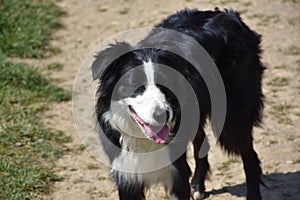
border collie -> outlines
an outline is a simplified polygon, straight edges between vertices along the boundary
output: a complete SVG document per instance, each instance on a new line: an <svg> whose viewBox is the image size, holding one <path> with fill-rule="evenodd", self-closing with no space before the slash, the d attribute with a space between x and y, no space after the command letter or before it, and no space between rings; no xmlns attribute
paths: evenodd
<svg viewBox="0 0 300 200"><path fill-rule="evenodd" d="M97 54L92 66L93 78L100 80L96 108L96 116L101 129L100 138L111 162L111 174L118 188L119 198L127 200L135 200L145 199L145 191L153 184L162 183L169 192L171 199L188 200L191 194L191 187L194 192L194 198L199 199L204 198L205 186L204 182L209 174L208 156L199 157L199 152L206 136L204 130L206 119L212 115L210 93L201 74L194 68L190 61L177 54L162 48L140 48L146 44L153 44L165 41L157 31L151 31L147 37L134 46L124 42L116 42ZM253 139L252 134L254 126L259 126L261 122L261 113L263 109L262 78L264 67L260 60L260 35L250 29L241 19L237 12L230 10L219 11L216 7L214 11L183 10L166 18L155 27L176 31L192 38L202 46L213 60L222 78L226 94L226 116L221 134L218 141L221 146L228 154L241 156L246 177L248 200L261 200L260 187L262 171L260 165L260 161L253 147ZM176 143L172 142L176 135L183 117L184 105L189 103L189 94L185 98L185 103L180 102L175 93L169 88L160 83L163 80L177 83L177 86L181 86L180 80L171 78L162 70L161 66L167 66L179 72L190 84L197 97L200 115L195 136L192 140L196 166L190 187L189 179L192 174L186 159L186 151L174 159L173 153L176 149ZM179 48L179 53L187 55L195 53L186 39L179 39L175 42ZM98 68L108 67L100 75L96 73ZM117 51L124 51L125 53L112 59ZM185 139L178 139L178 144L183 141L187 145L189 138ZM166 164L159 168L155 168L157 164ZM185 88L181 87L180 91L185 92ZM150 154L157 151L160 153Z"/></svg>

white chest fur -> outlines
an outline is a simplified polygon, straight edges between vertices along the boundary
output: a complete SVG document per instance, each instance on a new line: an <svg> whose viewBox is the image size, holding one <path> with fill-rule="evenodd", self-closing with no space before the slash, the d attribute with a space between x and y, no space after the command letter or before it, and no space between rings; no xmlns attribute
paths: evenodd
<svg viewBox="0 0 300 200"><path fill-rule="evenodd" d="M169 149L165 146L156 144L148 139L137 138L129 137L122 137L121 141L122 149L124 149L119 156L113 161L112 166L112 171L118 171L118 178L122 179L122 181L127 181L131 183L138 184L142 184L146 186L149 186L153 184L162 183L166 188L170 190L173 184L174 175L176 175L176 171L175 167L171 163L169 153Z"/></svg>

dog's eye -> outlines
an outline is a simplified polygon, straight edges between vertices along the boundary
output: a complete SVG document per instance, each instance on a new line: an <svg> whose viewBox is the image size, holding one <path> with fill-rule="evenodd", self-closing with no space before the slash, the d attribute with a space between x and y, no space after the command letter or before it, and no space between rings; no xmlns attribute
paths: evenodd
<svg viewBox="0 0 300 200"><path fill-rule="evenodd" d="M112 98L115 99L121 99L129 97L133 95L135 90L135 88L134 87L126 86L122 85L124 86L119 86L115 91Z"/></svg>
<svg viewBox="0 0 300 200"><path fill-rule="evenodd" d="M134 93L130 96L133 97L134 97L138 95L143 93L145 91L146 87L145 85L144 85L136 89L135 89Z"/></svg>
<svg viewBox="0 0 300 200"><path fill-rule="evenodd" d="M133 92L138 93L139 93L139 94L144 92L146 88L146 86L144 85L140 87Z"/></svg>

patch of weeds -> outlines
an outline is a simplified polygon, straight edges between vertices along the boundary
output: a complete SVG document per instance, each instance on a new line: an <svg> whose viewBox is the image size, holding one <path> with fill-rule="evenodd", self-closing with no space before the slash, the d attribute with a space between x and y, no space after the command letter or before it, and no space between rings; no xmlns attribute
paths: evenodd
<svg viewBox="0 0 300 200"><path fill-rule="evenodd" d="M100 12L104 12L108 11L108 8L104 6L102 6L98 8L99 13Z"/></svg>
<svg viewBox="0 0 300 200"><path fill-rule="evenodd" d="M0 128L1 132L0 137L0 158L1 156L0 166L0 194L3 199L39 199L41 194L45 194L49 193L49 183L60 180L53 172L51 168L53 162L60 157L67 149L64 144L70 141L70 137L65 136L62 132L46 128L42 125L37 116L38 113L48 108L48 103L70 100L71 93L51 84L46 78L33 69L23 64L17 64L9 62L3 56L0 60ZM46 162L46 167L42 164Z"/></svg>
<svg viewBox="0 0 300 200"><path fill-rule="evenodd" d="M259 26L266 26L270 24L271 23L275 23L279 22L279 16L277 15L270 15L268 16L267 16L261 19L261 21L256 24Z"/></svg>
<svg viewBox="0 0 300 200"><path fill-rule="evenodd" d="M283 51L284 54L287 55L300 55L300 48L296 46L292 45L290 46Z"/></svg>
<svg viewBox="0 0 300 200"><path fill-rule="evenodd" d="M277 88L271 88L271 91L273 94L278 92L279 91L283 91Z"/></svg>
<svg viewBox="0 0 300 200"><path fill-rule="evenodd" d="M282 65L278 65L273 67L275 69L283 69L287 68L287 66L283 64Z"/></svg>
<svg viewBox="0 0 300 200"><path fill-rule="evenodd" d="M97 164L93 164L91 163L87 165L88 170L99 169L99 166Z"/></svg>
<svg viewBox="0 0 300 200"><path fill-rule="evenodd" d="M285 86L287 86L289 81L288 80L286 77L276 77L274 78L269 82L266 84L268 85L280 87Z"/></svg>
<svg viewBox="0 0 300 200"><path fill-rule="evenodd" d="M251 3L253 2L247 1L249 2L243 2L242 5L247 6L247 7L253 4Z"/></svg>
<svg viewBox="0 0 300 200"><path fill-rule="evenodd" d="M121 10L120 9L119 14L124 15L128 14L130 10L129 8L125 8Z"/></svg>
<svg viewBox="0 0 300 200"><path fill-rule="evenodd" d="M139 26L144 26L145 22L144 21L140 21L142 22L139 22Z"/></svg>
<svg viewBox="0 0 300 200"><path fill-rule="evenodd" d="M77 178L73 180L73 183L76 184L84 182L83 178L81 177L79 178Z"/></svg>
<svg viewBox="0 0 300 200"><path fill-rule="evenodd" d="M228 179L234 178L233 177L233 176L228 174L226 177Z"/></svg>
<svg viewBox="0 0 300 200"><path fill-rule="evenodd" d="M294 141L295 140L295 136L291 135L293 136L288 136L287 140L290 141Z"/></svg>
<svg viewBox="0 0 300 200"><path fill-rule="evenodd" d="M99 181L104 180L108 179L107 178L102 176L98 176L97 178Z"/></svg>
<svg viewBox="0 0 300 200"><path fill-rule="evenodd" d="M239 1L237 0L221 0L219 3L222 5L226 5L232 3L236 3Z"/></svg>
<svg viewBox="0 0 300 200"><path fill-rule="evenodd" d="M238 163L240 161L236 159L229 159L229 160L222 163L221 166L217 167L218 170L228 170L231 164L236 163Z"/></svg>
<svg viewBox="0 0 300 200"><path fill-rule="evenodd" d="M47 65L47 69L50 70L62 70L63 66L63 64L55 62L54 63L50 63L52 64Z"/></svg>
<svg viewBox="0 0 300 200"><path fill-rule="evenodd" d="M215 174L218 176L224 176L224 173L222 172L218 173Z"/></svg>
<svg viewBox="0 0 300 200"><path fill-rule="evenodd" d="M75 151L78 152L83 152L86 148L86 146L82 144L80 144L76 149Z"/></svg>
<svg viewBox="0 0 300 200"><path fill-rule="evenodd" d="M299 164L300 162L300 158L295 160L294 159L293 164Z"/></svg>
<svg viewBox="0 0 300 200"><path fill-rule="evenodd" d="M43 76L34 69L30 68L23 64L14 64L0 59L0 87L1 91L0 96L0 103L5 104L10 104L19 105L32 106L34 105L39 107L46 104L42 102L57 101L66 101L71 99L71 92L50 84L48 79ZM41 100L40 104L35 104L35 100ZM2 107L6 110L8 108Z"/></svg>
<svg viewBox="0 0 300 200"><path fill-rule="evenodd" d="M273 144L271 145L276 144L279 142L275 140L270 140L270 144Z"/></svg>
<svg viewBox="0 0 300 200"><path fill-rule="evenodd" d="M54 181L58 181L60 180L51 170L41 166L39 162L29 162L33 159L22 156L13 158L8 156L1 159L0 164L0 188L1 192L0 195L1 199L40 199L39 193L40 194L42 193L47 194L50 192L49 183Z"/></svg>
<svg viewBox="0 0 300 200"><path fill-rule="evenodd" d="M271 106L271 109L270 114L271 114L276 118L278 123L283 124L290 124L291 126L292 122L291 119L287 116L287 112L289 112L289 111L292 107L291 105L283 104L278 104L280 105L275 105Z"/></svg>
<svg viewBox="0 0 300 200"><path fill-rule="evenodd" d="M261 134L266 136L270 135L268 132L264 131L262 132L261 133Z"/></svg>
<svg viewBox="0 0 300 200"><path fill-rule="evenodd" d="M257 18L260 19L265 18L265 15L260 13L255 13L257 14L254 14L248 17L251 19Z"/></svg>
<svg viewBox="0 0 300 200"><path fill-rule="evenodd" d="M48 49L47 47L47 52L45 52L44 57L50 57L55 55L59 55L57 54L61 53L61 49L57 47L49 47Z"/></svg>
<svg viewBox="0 0 300 200"><path fill-rule="evenodd" d="M231 186L233 184L231 182L227 182L225 183L227 186Z"/></svg>
<svg viewBox="0 0 300 200"><path fill-rule="evenodd" d="M51 1L47 0L39 1L41 0L0 0L0 49L8 56L30 57L35 58L39 58L43 57L44 53L47 49L47 44L50 38L51 29L61 27L58 21L58 17L64 13L56 7Z"/></svg>
<svg viewBox="0 0 300 200"><path fill-rule="evenodd" d="M282 0L283 3L295 3L299 2L299 0Z"/></svg>
<svg viewBox="0 0 300 200"><path fill-rule="evenodd" d="M271 23L275 23L279 22L279 15L267 15L259 13L255 14L254 14L248 17L251 19L259 19L259 22L256 24L259 26L266 26L270 24Z"/></svg>
<svg viewBox="0 0 300 200"><path fill-rule="evenodd" d="M297 59L295 63L299 66L297 67L300 68L300 58L298 61Z"/></svg>
<svg viewBox="0 0 300 200"><path fill-rule="evenodd" d="M297 25L296 24L296 19L292 18L291 18L287 20L288 24L291 26Z"/></svg>
<svg viewBox="0 0 300 200"><path fill-rule="evenodd" d="M238 12L241 16L242 15L248 12L248 9L241 9L243 10L238 10Z"/></svg>
<svg viewBox="0 0 300 200"><path fill-rule="evenodd" d="M170 199L169 195L165 194L162 196L161 195L161 199L168 200Z"/></svg>
<svg viewBox="0 0 300 200"><path fill-rule="evenodd" d="M101 191L98 191L96 187L92 187L86 190L88 191L86 191L90 196L91 199L96 199L102 197L106 198L109 197L109 194L105 192Z"/></svg>
<svg viewBox="0 0 300 200"><path fill-rule="evenodd" d="M279 104L281 105L276 105L272 106L273 110L274 110L280 113L290 110L292 107L293 109L293 106L285 104Z"/></svg>

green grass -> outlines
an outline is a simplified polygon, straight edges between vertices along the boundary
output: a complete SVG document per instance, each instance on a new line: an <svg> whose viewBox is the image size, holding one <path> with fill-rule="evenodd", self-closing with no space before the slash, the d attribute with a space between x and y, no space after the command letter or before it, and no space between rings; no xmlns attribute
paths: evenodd
<svg viewBox="0 0 300 200"><path fill-rule="evenodd" d="M283 69L287 68L287 66L283 64L281 65L277 65L272 68L274 69Z"/></svg>
<svg viewBox="0 0 300 200"><path fill-rule="evenodd" d="M285 51L283 51L285 55L292 55L297 56L295 55L300 55L300 48L296 46L292 45L290 46L285 49L283 50Z"/></svg>
<svg viewBox="0 0 300 200"><path fill-rule="evenodd" d="M38 117L38 113L47 110L52 102L58 102L70 100L71 93L51 84L51 81L37 70L23 64L10 62L7 57L12 56L42 58L47 50L51 50L47 44L50 37L51 29L58 27L57 18L61 13L50 1L42 0L0 0L0 199L10 200L41 199L43 195L50 192L50 186L52 182L61 180L53 173L54 161L60 157L64 152L69 150L64 144L70 141L70 137L66 136L60 131L50 129L43 126ZM56 64L51 67L58 68L62 67Z"/></svg>
<svg viewBox="0 0 300 200"><path fill-rule="evenodd" d="M47 65L47 69L50 70L58 70L56 71L62 70L63 66L61 63L55 62L54 63L50 63L52 64Z"/></svg>
<svg viewBox="0 0 300 200"><path fill-rule="evenodd" d="M278 15L274 14L275 15L266 15L261 13L258 13L254 14L248 17L251 19L257 19L260 21L256 24L259 26L267 26L272 23L276 23L280 20Z"/></svg>
<svg viewBox="0 0 300 200"><path fill-rule="evenodd" d="M300 59L296 60L296 63L299 68L300 68Z"/></svg>
<svg viewBox="0 0 300 200"><path fill-rule="evenodd" d="M87 165L88 170L90 170L99 169L99 165L90 163L88 164Z"/></svg>
<svg viewBox="0 0 300 200"><path fill-rule="evenodd" d="M253 2L250 1L242 3L242 5L246 6L247 7L252 5L252 3Z"/></svg>
<svg viewBox="0 0 300 200"><path fill-rule="evenodd" d="M224 6L229 4L232 3L238 3L238 0L222 0L218 3L221 5L225 5Z"/></svg>
<svg viewBox="0 0 300 200"><path fill-rule="evenodd" d="M275 140L270 140L270 144L277 144L279 142Z"/></svg>
<svg viewBox="0 0 300 200"><path fill-rule="evenodd" d="M221 166L217 167L218 170L228 170L231 165L231 164L241 162L239 160L235 159L229 159L229 160L222 163Z"/></svg>
<svg viewBox="0 0 300 200"><path fill-rule="evenodd" d="M50 33L53 28L58 28L61 26L58 22L57 17L63 13L49 0L0 0L0 50L8 56L28 57L41 58L47 50L52 51L50 47L47 45L50 38Z"/></svg>
<svg viewBox="0 0 300 200"><path fill-rule="evenodd" d="M70 138L65 136L62 132L43 127L37 116L38 112L46 110L50 102L57 102L69 100L72 97L70 93L58 87L51 85L48 80L35 70L23 64L17 64L6 61L5 58L0 58L0 116L0 155L1 159L0 166L0 192L0 199L31 199L38 198L40 193L49 193L49 184L58 178L53 173L49 164L61 156L66 149L63 144L70 141Z"/></svg>
<svg viewBox="0 0 300 200"><path fill-rule="evenodd" d="M293 164L299 164L300 162L300 158L295 160L294 159Z"/></svg>
<svg viewBox="0 0 300 200"><path fill-rule="evenodd" d="M299 1L297 0L282 0L283 3L297 3Z"/></svg>
<svg viewBox="0 0 300 200"><path fill-rule="evenodd" d="M125 8L121 10L119 10L119 14L124 15L128 14L130 10L129 8Z"/></svg>
<svg viewBox="0 0 300 200"><path fill-rule="evenodd" d="M108 11L108 7L104 6L102 6L98 8L98 11L101 12L107 12Z"/></svg>
<svg viewBox="0 0 300 200"><path fill-rule="evenodd" d="M281 124L287 124L291 125L292 123L291 119L288 116L288 114L293 107L293 106L286 104L279 104L277 105L272 105L271 107L270 114L271 114L276 118L278 123Z"/></svg>
<svg viewBox="0 0 300 200"><path fill-rule="evenodd" d="M94 186L89 188L85 191L89 194L90 198L90 199L94 199L105 198L109 197L109 194L106 192L104 192L100 190L100 191L95 187Z"/></svg>
<svg viewBox="0 0 300 200"><path fill-rule="evenodd" d="M283 77L276 77L274 78L269 82L266 84L268 85L280 87L285 86L287 86L289 82L288 79L289 78Z"/></svg>

